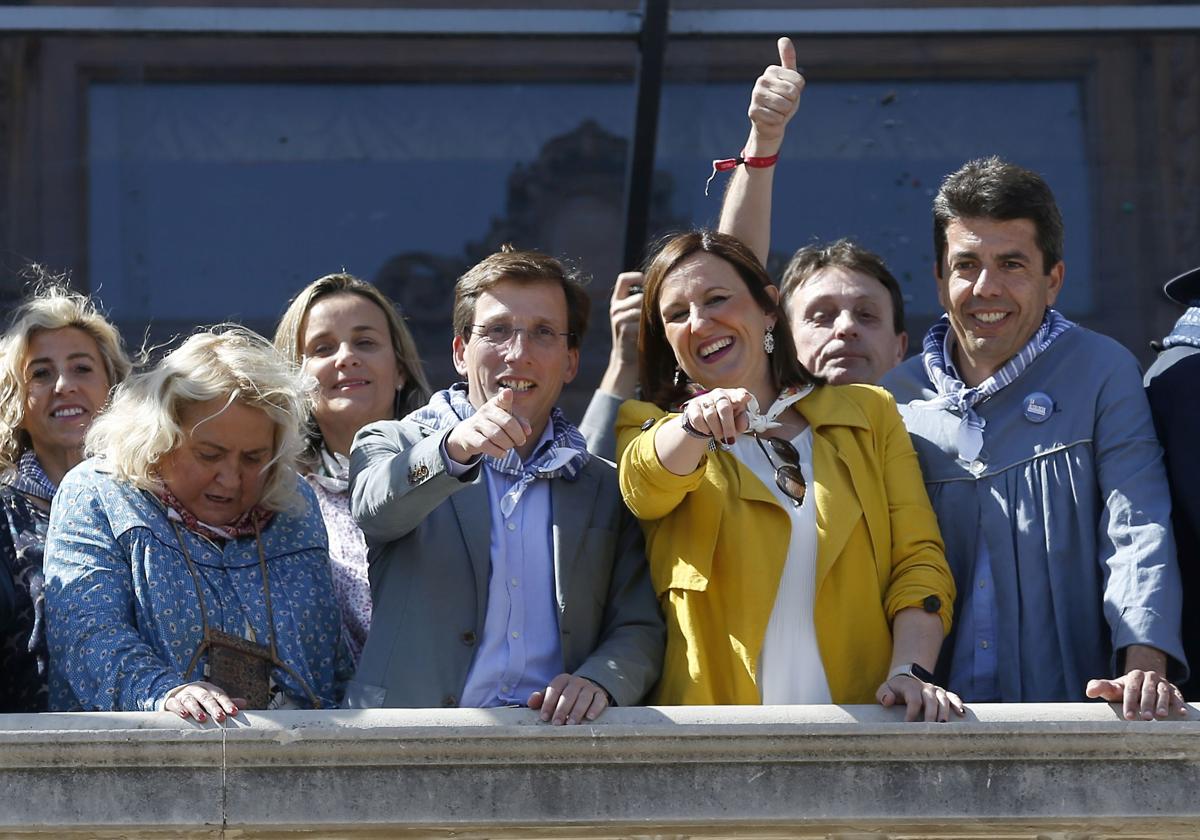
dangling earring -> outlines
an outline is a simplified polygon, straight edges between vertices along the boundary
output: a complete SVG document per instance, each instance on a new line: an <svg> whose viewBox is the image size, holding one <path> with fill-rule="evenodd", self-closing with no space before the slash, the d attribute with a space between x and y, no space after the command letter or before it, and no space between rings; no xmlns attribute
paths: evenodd
<svg viewBox="0 0 1200 840"><path fill-rule="evenodd" d="M765 331L763 338L763 348L768 355L772 354L775 348L775 339L773 335L773 325Z"/></svg>
<svg viewBox="0 0 1200 840"><path fill-rule="evenodd" d="M674 379L674 385L678 388L682 388L686 386L688 381L687 376L677 364Z"/></svg>

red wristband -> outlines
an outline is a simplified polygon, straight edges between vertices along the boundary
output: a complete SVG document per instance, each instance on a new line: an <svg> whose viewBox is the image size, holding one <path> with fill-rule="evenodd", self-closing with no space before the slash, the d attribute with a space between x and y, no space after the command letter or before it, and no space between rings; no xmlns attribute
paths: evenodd
<svg viewBox="0 0 1200 840"><path fill-rule="evenodd" d="M745 157L745 149L735 158L714 160L712 173L706 184L705 195L708 195L709 185L718 172L729 171L740 165L744 165L749 168L768 168L775 165L779 158L779 154L765 157Z"/></svg>

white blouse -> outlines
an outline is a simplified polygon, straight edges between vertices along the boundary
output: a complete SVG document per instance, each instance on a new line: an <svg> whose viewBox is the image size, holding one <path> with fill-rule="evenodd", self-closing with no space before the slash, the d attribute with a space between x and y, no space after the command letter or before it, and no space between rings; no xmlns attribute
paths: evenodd
<svg viewBox="0 0 1200 840"><path fill-rule="evenodd" d="M774 467L752 435L741 435L734 444L733 454L758 477L775 496L791 521L791 532L787 556L765 635L757 668L757 683L763 704L830 704L832 700L818 646L814 623L815 579L817 548L812 462L812 427L806 429L792 441L800 456L800 467L808 487L804 502L799 506L777 486ZM765 443L777 465L783 463Z"/></svg>

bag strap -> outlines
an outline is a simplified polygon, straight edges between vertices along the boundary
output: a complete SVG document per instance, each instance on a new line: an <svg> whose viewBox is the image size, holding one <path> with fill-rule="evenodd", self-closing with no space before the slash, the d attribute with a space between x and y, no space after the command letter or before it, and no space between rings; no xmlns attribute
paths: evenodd
<svg viewBox="0 0 1200 840"><path fill-rule="evenodd" d="M169 519L175 532L179 546L182 552L195 589L201 616L203 636L201 643L194 652L184 676L185 682L190 680L199 662L201 656L211 644L210 630L205 601L197 572L177 522Z"/></svg>

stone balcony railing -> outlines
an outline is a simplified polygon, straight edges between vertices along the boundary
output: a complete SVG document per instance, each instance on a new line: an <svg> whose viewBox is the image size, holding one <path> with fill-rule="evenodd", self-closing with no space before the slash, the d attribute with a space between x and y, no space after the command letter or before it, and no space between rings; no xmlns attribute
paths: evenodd
<svg viewBox="0 0 1200 840"><path fill-rule="evenodd" d="M966 720L945 724L903 724L899 711L870 707L720 707L611 709L596 724L570 728L544 726L528 710L406 710L246 713L226 729L188 725L168 714L108 713L0 716L0 836L130 837L493 837L1046 838L1050 839L1200 837L1200 707L1184 722L1124 722L1104 704L975 706Z"/></svg>

